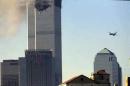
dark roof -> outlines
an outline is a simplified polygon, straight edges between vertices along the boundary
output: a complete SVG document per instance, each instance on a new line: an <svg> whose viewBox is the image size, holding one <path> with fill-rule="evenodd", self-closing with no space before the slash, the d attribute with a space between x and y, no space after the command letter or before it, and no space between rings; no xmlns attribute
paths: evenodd
<svg viewBox="0 0 130 86"><path fill-rule="evenodd" d="M94 80L91 79L83 75L78 75L80 76L76 76L64 82L63 84L76 83L94 83Z"/></svg>
<svg viewBox="0 0 130 86"><path fill-rule="evenodd" d="M3 60L3 62L18 62L18 60Z"/></svg>
<svg viewBox="0 0 130 86"><path fill-rule="evenodd" d="M100 75L105 74L109 75L108 72L107 74L105 70L100 70L95 73L93 74L102 74Z"/></svg>

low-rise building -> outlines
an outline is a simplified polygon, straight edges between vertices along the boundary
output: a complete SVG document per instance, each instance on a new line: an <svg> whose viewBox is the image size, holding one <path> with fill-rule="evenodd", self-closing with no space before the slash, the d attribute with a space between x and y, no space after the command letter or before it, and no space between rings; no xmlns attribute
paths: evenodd
<svg viewBox="0 0 130 86"><path fill-rule="evenodd" d="M83 75L81 75L74 77L73 78L66 81L59 86L110 86L109 78L109 74L106 73L105 70L101 70L99 71L98 72L94 74L94 78L92 79L89 78Z"/></svg>

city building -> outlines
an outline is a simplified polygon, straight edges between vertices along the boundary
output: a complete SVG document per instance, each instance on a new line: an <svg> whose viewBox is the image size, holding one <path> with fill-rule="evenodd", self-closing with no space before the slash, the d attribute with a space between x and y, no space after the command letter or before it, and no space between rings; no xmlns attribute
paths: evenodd
<svg viewBox="0 0 130 86"><path fill-rule="evenodd" d="M83 75L81 75L74 77L71 79L66 81L59 86L110 86L109 78L109 74L108 74L103 70L102 70L98 71L98 72L94 74L94 79L91 79Z"/></svg>
<svg viewBox="0 0 130 86"><path fill-rule="evenodd" d="M112 52L106 48L102 49L99 53L98 52L95 58L94 65L94 71L95 73L100 70L104 70L108 73L110 74L110 80L111 86L114 86L116 83L118 86L122 86L122 73L121 68L117 61L117 59L113 52Z"/></svg>
<svg viewBox="0 0 130 86"><path fill-rule="evenodd" d="M52 55L52 51L42 50L27 50L25 53L26 67L24 66L23 65L23 69L26 68L26 73L26 77L22 77L25 78L26 78L27 82L28 83L24 86L55 86L54 82L55 84L54 77L55 79L53 64L54 66L54 59ZM24 72L21 74L25 76L23 73L24 73ZM23 62L24 64L24 60L23 58Z"/></svg>
<svg viewBox="0 0 130 86"><path fill-rule="evenodd" d="M130 77L127 77L126 82L126 86L130 86Z"/></svg>
<svg viewBox="0 0 130 86"><path fill-rule="evenodd" d="M55 86L59 86L57 85L62 82L62 59L61 42L61 4L62 0L30 0L30 3L28 5L28 37L28 49L43 49L52 50L54 51L55 65L54 64L55 72Z"/></svg>
<svg viewBox="0 0 130 86"><path fill-rule="evenodd" d="M110 74L106 73L106 71L104 70L101 70L97 71L97 73L94 73L93 76L94 81L99 85L110 86Z"/></svg>
<svg viewBox="0 0 130 86"><path fill-rule="evenodd" d="M0 81L0 86L19 86L19 64L18 60L3 60L5 61L1 62L0 71L0 77L1 83Z"/></svg>
<svg viewBox="0 0 130 86"><path fill-rule="evenodd" d="M19 86L27 86L27 76L26 65L26 61L25 57L20 57L19 60L19 72L20 70L19 75Z"/></svg>

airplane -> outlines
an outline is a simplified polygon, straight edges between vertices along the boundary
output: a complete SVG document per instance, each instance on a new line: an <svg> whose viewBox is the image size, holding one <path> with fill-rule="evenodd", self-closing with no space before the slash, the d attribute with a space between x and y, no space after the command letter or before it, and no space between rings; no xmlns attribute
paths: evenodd
<svg viewBox="0 0 130 86"><path fill-rule="evenodd" d="M109 31L109 35L114 36L118 35L117 34L117 32L114 33L110 32Z"/></svg>

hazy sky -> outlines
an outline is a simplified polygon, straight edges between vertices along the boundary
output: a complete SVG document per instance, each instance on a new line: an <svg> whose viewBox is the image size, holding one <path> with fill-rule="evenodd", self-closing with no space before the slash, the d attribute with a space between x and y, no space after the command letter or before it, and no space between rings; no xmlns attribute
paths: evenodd
<svg viewBox="0 0 130 86"><path fill-rule="evenodd" d="M114 52L120 65L121 65L123 72L123 76L129 75L130 77L130 59L129 61L130 55L130 6L130 2L126 1L122 1L100 0L63 0L62 15L62 39L63 61L63 81L69 79L69 78L79 74L84 74L88 76L90 76L93 71L93 64L96 53L98 53L101 49L106 48L110 49L113 53ZM0 52L1 60L6 59L14 59L19 57L24 56L24 50L27 49L27 25L25 21L26 17L22 14L19 18L21 19L19 24L16 28L15 34L5 35L0 35ZM1 10L0 11L0 25L5 24L8 19L1 19L5 17L3 17ZM109 32L118 32L117 36L113 37L109 36ZM0 32L3 28L4 29L1 25L0 28ZM5 34L10 34L6 32L5 30ZM18 14L16 10L16 12L19 17L19 12Z"/></svg>

